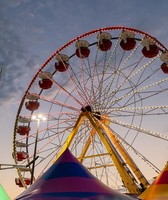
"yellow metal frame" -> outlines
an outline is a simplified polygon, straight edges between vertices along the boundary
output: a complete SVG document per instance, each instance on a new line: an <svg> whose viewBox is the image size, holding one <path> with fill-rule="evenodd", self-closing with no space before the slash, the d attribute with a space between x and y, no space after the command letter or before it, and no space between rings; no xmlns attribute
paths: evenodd
<svg viewBox="0 0 168 200"><path fill-rule="evenodd" d="M79 127L84 119L85 118L87 118L90 122L93 127L93 128L90 133L90 135L87 141L86 142L84 147L78 160L82 163L83 161L87 156L85 156L88 149L92 141L92 140L96 133L98 134L103 143L106 148L108 153L113 161L120 175L124 185L128 190L130 193L135 194L140 194L140 190L137 185L136 181L126 166L127 163L130 167L132 171L138 180L143 184L144 188L146 188L149 184L148 182L134 162L130 156L126 151L119 141L117 139L112 131L108 126L110 122L109 119L100 119L98 123L94 116L91 112L86 112L81 113L77 121L67 139L61 150L54 161L55 162L60 156L70 145L74 137L77 132ZM105 136L106 133L108 137L114 146L115 150L113 149L109 143L109 142ZM121 155L125 162L123 163L121 159L120 159L118 155Z"/></svg>
<svg viewBox="0 0 168 200"><path fill-rule="evenodd" d="M120 175L125 186L129 191L130 193L135 194L139 194L139 189L138 187L130 175L127 171L125 167L116 154L115 150L114 152L107 140L104 136L101 130L98 126L94 118L91 114L92 113L87 112L86 115L86 116L89 120L92 125L95 129L99 136L106 148L116 167Z"/></svg>
<svg viewBox="0 0 168 200"><path fill-rule="evenodd" d="M75 125L66 141L61 150L57 155L54 161L55 162L62 154L70 145L76 133L77 132L79 127L83 120L84 116L84 115L82 112L78 119Z"/></svg>
<svg viewBox="0 0 168 200"><path fill-rule="evenodd" d="M79 158L77 159L82 163L86 153L91 143L93 138L96 133L96 130L93 126L92 132L91 130L90 135L86 143L85 144L85 145ZM109 120L105 119L100 119L100 121L106 123L104 124L109 124ZM92 157L94 157L93 155Z"/></svg>
<svg viewBox="0 0 168 200"><path fill-rule="evenodd" d="M147 188L149 185L149 183L140 170L130 156L122 145L117 139L113 133L111 129L110 129L102 123L101 124L102 128L105 130L109 137L112 141L115 146L123 157L128 165L129 165L131 169L136 176L139 181L143 184L144 188Z"/></svg>
<svg viewBox="0 0 168 200"><path fill-rule="evenodd" d="M92 139L94 136L96 132L95 128L94 130L93 128L92 131L91 130L90 135L86 143L85 144L84 148L83 149L79 158L77 159L82 163L83 162L85 155L92 141Z"/></svg>

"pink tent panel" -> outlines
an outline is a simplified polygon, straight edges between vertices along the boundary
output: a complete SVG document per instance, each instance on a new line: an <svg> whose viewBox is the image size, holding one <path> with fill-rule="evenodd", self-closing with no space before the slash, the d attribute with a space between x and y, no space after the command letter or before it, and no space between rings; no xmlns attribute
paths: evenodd
<svg viewBox="0 0 168 200"><path fill-rule="evenodd" d="M95 177L75 158L68 149L60 156L60 157L41 177L32 185L24 192L15 199L18 200L57 200L96 200L100 199L103 200L107 199L116 200L129 200L133 198L118 193L113 190L104 184Z"/></svg>

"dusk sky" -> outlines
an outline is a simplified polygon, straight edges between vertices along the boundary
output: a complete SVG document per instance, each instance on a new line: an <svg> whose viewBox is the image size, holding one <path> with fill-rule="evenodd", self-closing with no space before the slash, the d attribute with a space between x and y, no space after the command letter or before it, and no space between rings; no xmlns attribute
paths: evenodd
<svg viewBox="0 0 168 200"><path fill-rule="evenodd" d="M12 144L14 124L16 115L21 99L31 80L42 64L46 61L48 57L60 47L75 37L81 34L97 28L112 26L123 26L130 27L147 32L156 38L166 47L168 47L168 14L167 10L168 6L168 1L162 0L102 0L104 1L96 0L0 0L0 64L3 68L0 84L0 111L1 115L0 120L1 133L0 146L0 163L6 163L10 164L14 163L12 156ZM15 185L14 180L17 175L16 170L12 170L0 171L0 184L2 184L6 191L12 199L23 191ZM166 160L168 152L161 156Z"/></svg>

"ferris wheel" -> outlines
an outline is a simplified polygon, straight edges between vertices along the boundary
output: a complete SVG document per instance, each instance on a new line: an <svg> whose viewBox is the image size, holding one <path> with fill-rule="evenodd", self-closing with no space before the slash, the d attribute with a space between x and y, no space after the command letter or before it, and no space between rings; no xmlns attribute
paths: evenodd
<svg viewBox="0 0 168 200"><path fill-rule="evenodd" d="M129 193L140 194L149 184L148 180L156 173L160 173L158 165L162 152L167 148L168 140L168 135L166 131L167 123L168 106L167 102L168 82L168 51L160 42L150 35L146 33L135 29L124 27L108 27L90 31L75 38L57 50L41 67L35 75L29 85L21 101L16 118L13 139L13 156L15 163L24 166L17 169L18 177L15 181L21 187L27 187L31 184L53 164L67 147L86 168L99 179L110 186L117 189L124 187ZM146 173L149 166L150 173Z"/></svg>

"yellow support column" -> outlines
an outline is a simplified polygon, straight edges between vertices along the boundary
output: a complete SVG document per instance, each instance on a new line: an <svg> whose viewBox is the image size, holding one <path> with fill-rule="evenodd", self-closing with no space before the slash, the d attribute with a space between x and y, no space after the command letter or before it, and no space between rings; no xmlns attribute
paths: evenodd
<svg viewBox="0 0 168 200"><path fill-rule="evenodd" d="M96 132L95 129L92 129L92 130L88 139L84 147L80 156L78 160L82 163L86 153L92 141L92 139L94 136Z"/></svg>
<svg viewBox="0 0 168 200"><path fill-rule="evenodd" d="M109 137L112 141L116 148L121 154L125 160L128 165L129 165L133 172L136 176L139 181L143 184L144 188L147 188L149 185L149 183L142 173L138 167L127 152L126 151L119 141L118 141L110 128L105 125L106 124L101 123L101 126L105 131L108 135Z"/></svg>
<svg viewBox="0 0 168 200"><path fill-rule="evenodd" d="M87 117L94 128L98 134L105 146L115 165L120 175L125 186L129 191L130 193L135 194L140 194L139 188L138 187L131 176L130 175L126 169L124 165L120 160L120 159L116 153L111 147L109 143L105 137L103 132L101 130L96 122L95 123L94 117L91 113L87 112L86 114L85 112L86 117Z"/></svg>
<svg viewBox="0 0 168 200"><path fill-rule="evenodd" d="M75 135L78 130L79 127L82 122L84 116L83 113L79 116L79 117L71 132L63 146L59 153L57 155L54 161L52 162L55 162L62 154L70 145Z"/></svg>
<svg viewBox="0 0 168 200"><path fill-rule="evenodd" d="M90 136L87 141L85 145L81 154L81 155L78 160L82 163L86 153L92 141L92 139L94 136L96 132L97 131L93 128L90 134ZM109 119L105 119L104 118L100 119L100 121L106 123L104 124L109 124Z"/></svg>

